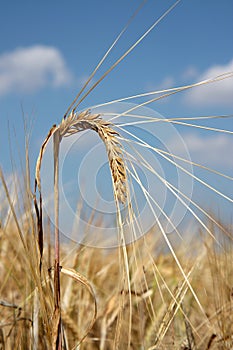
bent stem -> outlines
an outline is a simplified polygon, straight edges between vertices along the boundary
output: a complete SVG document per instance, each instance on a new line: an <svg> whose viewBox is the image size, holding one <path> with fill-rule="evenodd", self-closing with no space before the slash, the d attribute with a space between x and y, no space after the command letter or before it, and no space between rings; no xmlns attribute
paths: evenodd
<svg viewBox="0 0 233 350"><path fill-rule="evenodd" d="M108 157L114 189L114 196L117 207L117 213L120 211L118 202L124 204L128 196L127 193L128 190L126 174L126 168L124 162L122 145L118 140L119 135L113 128L114 125L102 119L99 114L93 114L88 110L76 115L72 110L72 113L57 126L53 125L41 147L36 166L35 183L38 188L41 194L41 188L40 173L43 154L50 139L53 135L54 178L54 212L55 234L55 242L54 281L54 304L53 327L52 341L54 350L60 350L62 346L61 317L60 290L60 263L59 218L59 153L60 143L63 137L67 137L82 131L88 130L92 130L98 133L99 136L105 145ZM128 285L130 283L129 274L127 274ZM41 213L38 218L42 217L42 208ZM126 257L124 262L127 264ZM128 266L126 270L128 273Z"/></svg>
<svg viewBox="0 0 233 350"><path fill-rule="evenodd" d="M55 308L54 312L55 320L55 325L56 329L54 329L54 336L55 334L53 345L56 350L61 350L61 319L60 296L60 248L59 225L59 150L60 142L61 138L59 130L56 130L53 136L54 168L54 208L55 230L55 250L54 273L54 298Z"/></svg>

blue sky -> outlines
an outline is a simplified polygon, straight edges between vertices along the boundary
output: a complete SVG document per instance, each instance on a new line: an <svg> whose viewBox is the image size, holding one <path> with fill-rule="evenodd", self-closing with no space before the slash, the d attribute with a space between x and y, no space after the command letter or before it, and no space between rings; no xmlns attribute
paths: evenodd
<svg viewBox="0 0 233 350"><path fill-rule="evenodd" d="M1 40L0 45L0 163L6 173L11 173L9 138L9 129L12 144L17 146L16 160L23 152L24 133L23 122L23 114L32 128L30 146L32 169L41 143L51 125L60 121L67 108L84 82L141 2L136 0L102 1L47 1L33 2L22 0L17 2L8 1L1 4L0 21ZM208 0L183 0L97 88L83 103L80 108L84 108L113 99L148 91L182 85L198 81L207 77L233 70L232 34L233 30L233 2L229 0L218 1ZM196 89L153 105L156 110L164 116L192 116L216 114L232 114L232 78L219 84L214 88ZM206 133L180 128L185 141L198 160L208 157L213 167L224 169L227 173L232 174L232 162L228 156L222 156L232 145L232 137L219 135L215 140L213 135L207 140ZM146 31L149 27L174 1L148 0L142 8L97 75L98 77L132 44ZM232 130L232 120L220 121L210 125Z"/></svg>

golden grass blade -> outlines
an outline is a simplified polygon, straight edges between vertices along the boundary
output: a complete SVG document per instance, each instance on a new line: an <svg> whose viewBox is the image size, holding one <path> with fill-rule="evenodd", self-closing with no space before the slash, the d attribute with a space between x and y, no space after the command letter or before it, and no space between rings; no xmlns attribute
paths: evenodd
<svg viewBox="0 0 233 350"><path fill-rule="evenodd" d="M53 125L49 131L40 149L39 155L37 160L35 174L35 193L36 191L37 186L40 192L41 192L41 185L40 174L41 166L43 155L45 151L47 145L49 141L56 129L57 128L56 125Z"/></svg>
<svg viewBox="0 0 233 350"><path fill-rule="evenodd" d="M220 119L225 119L232 118L233 116L232 114L226 115L208 115L203 116L203 115L195 117L176 117L164 118L152 117L144 115L142 115L134 113L124 113L124 117L133 117L136 119L142 119L138 121L119 123L117 125L122 127L125 126L141 124L158 122L162 122L167 121L167 122L172 121L179 121L184 120L182 121L191 120L199 120ZM121 114L114 112L107 112L107 113L103 111L100 115L107 116L114 116L108 121L115 122L121 115ZM100 106L94 106L93 109L94 109Z"/></svg>
<svg viewBox="0 0 233 350"><path fill-rule="evenodd" d="M148 332L151 338L153 334L155 340L153 341L154 345L149 347L148 350L154 350L158 348L160 346L163 339L176 314L179 309L182 302L187 292L188 288L185 281L182 284L177 286L177 289L174 294L173 298L164 315L162 319L159 323L159 327L157 330L153 329Z"/></svg>
<svg viewBox="0 0 233 350"><path fill-rule="evenodd" d="M123 127L133 125L133 126L137 125L141 125L150 123L163 122L168 122L172 124L174 124L193 127L196 128L200 128L206 130L225 133L232 134L233 134L233 131L228 130L209 127L201 125L186 123L188 122L182 122L178 120L199 120L206 119L227 118L232 118L233 116L232 115L224 116L213 116L186 118L157 118L145 117L132 114L127 114L124 116L129 116L138 118L142 118L144 120L138 121L129 122L118 124L116 125L119 127ZM118 118L118 113L117 116Z"/></svg>
<svg viewBox="0 0 233 350"><path fill-rule="evenodd" d="M233 134L233 131L222 129L214 128L200 125L192 124L184 122L176 121L171 121L172 124L175 124L184 126L188 126L190 127L202 129L211 131L224 133L229 134Z"/></svg>
<svg viewBox="0 0 233 350"><path fill-rule="evenodd" d="M96 320L97 316L97 302L94 290L87 278L79 273L73 269L61 267L61 273L65 274L66 276L70 277L76 281L82 284L86 287L93 299L94 311L88 328L85 333L79 341L79 343L72 349L76 349L83 341L85 339L92 328Z"/></svg>
<svg viewBox="0 0 233 350"><path fill-rule="evenodd" d="M58 127L53 134L53 147L54 169L54 212L55 234L55 241L54 248L55 252L54 265L54 305L55 307L53 317L53 350L62 350L62 342L61 319L61 308L60 293L61 295L60 286L60 246L59 223L59 150L61 138L60 131Z"/></svg>
<svg viewBox="0 0 233 350"><path fill-rule="evenodd" d="M138 104L135 106L120 114L118 114L118 117L127 115L127 114L132 112L133 111L138 109L138 108L146 106L152 103L168 97L180 92L188 90L192 88L223 80L229 78L233 77L233 72L226 72L226 73L219 75L213 78L208 79L189 85L183 86L176 90L169 93L167 93L158 97L156 97L142 103ZM104 104L102 105L108 105L106 104L108 103ZM93 106L96 107L98 106Z"/></svg>
<svg viewBox="0 0 233 350"><path fill-rule="evenodd" d="M193 331L188 320L186 309L183 302L182 304L181 302L181 309L185 317L184 318L185 325L187 338L188 346L190 350L197 350L196 344L194 336Z"/></svg>
<svg viewBox="0 0 233 350"><path fill-rule="evenodd" d="M50 139L56 130L57 129L56 125L53 125L51 129L49 131L40 149L39 155L37 159L36 167L35 172L35 176L34 193L33 198L34 204L37 220L38 243L39 247L40 255L40 262L39 264L40 268L40 272L42 267L43 247L43 214L42 203L41 184L40 173L41 169L41 165L43 157L43 155L46 149L46 147ZM39 191L39 204L38 204L36 195L37 187Z"/></svg>
<svg viewBox="0 0 233 350"><path fill-rule="evenodd" d="M165 92L166 93L162 95L156 98L156 97L149 100L143 103L144 104L137 105L136 109L156 101L170 96L183 91L188 90L192 88L197 87L211 83L212 83L233 77L233 72L224 72L226 73L220 75L191 84L173 88L161 90L158 90L146 93L139 94L122 98L99 104L93 106L93 108L99 108L97 107L107 106L118 102L122 102L130 100L153 95L157 95ZM126 115L133 110L130 109L122 114L118 116Z"/></svg>
<svg viewBox="0 0 233 350"><path fill-rule="evenodd" d="M11 211L12 214L17 228L18 233L20 237L21 243L22 241L23 247L26 251L27 250L26 245L25 239L22 231L20 227L16 212L15 211L14 206L11 199L10 195L5 179L1 167L0 169L0 178L6 195Z"/></svg>

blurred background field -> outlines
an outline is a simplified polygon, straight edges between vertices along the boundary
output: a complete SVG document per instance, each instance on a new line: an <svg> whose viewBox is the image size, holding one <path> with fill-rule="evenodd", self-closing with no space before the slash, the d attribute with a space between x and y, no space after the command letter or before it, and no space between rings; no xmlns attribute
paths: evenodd
<svg viewBox="0 0 233 350"><path fill-rule="evenodd" d="M233 343L232 314L233 292L233 256L232 245L227 237L220 239L222 246L221 249L211 237L206 237L201 229L190 234L189 241L179 242L174 249L198 299L198 303L189 289L177 265L160 236L158 228L154 227L147 235L127 247L129 263L132 303L129 306L128 291L120 289L122 276L118 250L94 248L78 245L71 241L61 245L61 265L74 269L86 278L93 288L97 304L97 315L92 328L77 349L113 349L116 330L120 326L120 349L126 349L128 338L128 317L132 306L132 328L131 349L226 349L232 349ZM16 223L11 213L7 222L0 230L0 341L1 349L50 349L53 330L51 324L53 312L53 298L52 265L53 249L51 228L47 226L45 230L45 244L42 271L42 277L40 277L38 252L35 234L35 223L28 209L24 220L18 219ZM85 334L92 320L94 309L93 297L86 286L61 274L62 308L62 326L68 349L75 347ZM123 312L119 311L123 302Z"/></svg>

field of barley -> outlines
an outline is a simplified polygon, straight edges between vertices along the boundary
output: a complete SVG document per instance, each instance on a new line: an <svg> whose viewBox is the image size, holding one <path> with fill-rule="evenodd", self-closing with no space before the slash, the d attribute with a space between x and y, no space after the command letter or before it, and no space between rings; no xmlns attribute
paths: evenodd
<svg viewBox="0 0 233 350"><path fill-rule="evenodd" d="M201 239L190 242L191 252L187 252L187 247L178 247L176 254L184 269L187 282L170 253L165 253L161 242L155 239L159 228L154 228L146 237L127 247L130 278L130 291L122 277L122 268L119 264L119 253L117 249L109 251L81 246L64 245L61 250L61 292L62 348L99 349L127 348L134 349L232 349L232 263L233 253L227 241L223 242L224 250L219 251L212 239ZM34 237L32 222L28 220L20 230L14 222L9 222L6 228L1 228L1 338L1 349L44 349L57 348L53 344L56 328L54 308L53 259L54 251L47 230L44 246L42 273L39 268L39 260ZM23 239L18 236L21 231Z"/></svg>
<svg viewBox="0 0 233 350"><path fill-rule="evenodd" d="M210 75L199 75L200 79L175 86L157 86L148 91L129 92L128 96L97 100L89 105L88 98L124 64L159 27L164 20L169 28L169 17L182 9L182 0L167 2L133 41L126 48L123 40L122 52L118 51L122 37L130 30L131 22L135 22L148 4L144 1L135 7L127 21L95 63L95 67L83 82L72 102L45 131L40 133L40 140L35 151L32 123L23 115L22 147L16 147L10 130L8 136L9 162L11 171L0 162L0 350L22 349L85 350L233 350L233 292L232 167L231 150L233 129L231 112L221 111L216 106L216 113L205 111L201 114L196 112L190 101L203 103L200 97L217 99L216 91L221 91L226 108L231 111L232 106L226 96L232 97L233 64L209 69ZM166 112L166 102L183 94L189 103L191 110L184 114ZM7 79L1 70L7 67L5 58L0 56L0 99L1 95L1 78ZM150 17L147 11L144 21ZM17 157L20 164L17 169Z"/></svg>

